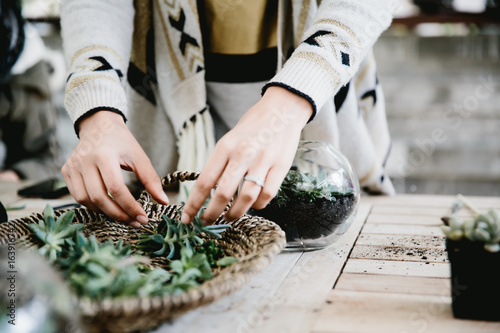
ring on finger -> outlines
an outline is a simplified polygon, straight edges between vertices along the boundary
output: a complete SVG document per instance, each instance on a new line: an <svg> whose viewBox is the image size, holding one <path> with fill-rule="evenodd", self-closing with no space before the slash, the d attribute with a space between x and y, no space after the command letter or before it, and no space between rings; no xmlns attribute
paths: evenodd
<svg viewBox="0 0 500 333"><path fill-rule="evenodd" d="M248 174L244 176L243 180L245 181L249 181L253 182L263 188L264 187L265 179L266 178L256 176Z"/></svg>

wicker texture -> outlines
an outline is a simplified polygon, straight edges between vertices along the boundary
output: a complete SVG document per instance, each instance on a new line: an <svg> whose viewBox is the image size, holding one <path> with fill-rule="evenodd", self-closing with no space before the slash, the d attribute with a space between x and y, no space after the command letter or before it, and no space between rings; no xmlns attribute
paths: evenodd
<svg viewBox="0 0 500 333"><path fill-rule="evenodd" d="M122 299L106 299L99 301L84 299L79 300L82 321L90 332L120 332L147 331L190 310L214 301L245 285L254 274L263 270L286 245L285 233L275 223L259 217L245 215L235 221L228 223L232 226L223 233L222 239L214 240L223 250L225 254L236 257L239 261L228 267L215 269L213 279L203 283L200 287L178 295L166 295L159 297L153 297ZM138 236L146 231L127 226L111 220L106 216L83 208L75 209L75 223L85 224L84 233L95 235L100 242L111 238L114 242L122 239L127 244L135 245L139 240ZM42 214L34 214L27 217L0 224L0 245L8 243L8 239L14 236L18 246L29 247L40 244L27 226L43 218ZM154 229L163 214L174 218L179 205L163 205L153 202L145 191L138 201L143 207L151 221L142 228ZM162 180L164 186L180 181L195 180L198 174L193 172L176 172L166 176ZM152 260L152 266L167 266L168 259L159 257ZM220 216L216 224L227 223ZM65 210L55 211L57 217L61 215Z"/></svg>

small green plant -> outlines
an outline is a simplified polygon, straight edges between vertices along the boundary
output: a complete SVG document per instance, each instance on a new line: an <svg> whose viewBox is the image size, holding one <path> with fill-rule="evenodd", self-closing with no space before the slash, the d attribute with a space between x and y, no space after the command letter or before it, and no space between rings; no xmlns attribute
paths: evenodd
<svg viewBox="0 0 500 333"><path fill-rule="evenodd" d="M79 295L84 295L93 298L135 296L149 296L159 294L162 283L167 282L170 277L169 273L161 269L147 269L140 266L149 262L148 258L131 254L130 246L122 246L121 242L113 244L111 240L100 244L93 235L84 241L80 248L76 248L70 255L72 259L64 272L68 279L72 288Z"/></svg>
<svg viewBox="0 0 500 333"><path fill-rule="evenodd" d="M130 246L123 246L121 241L114 245L110 240L100 244L93 235L88 238L79 233L75 235L75 246L71 247L66 256L59 259L59 265L73 290L79 295L93 298L114 297L138 295L148 296L149 294L142 291L139 285L141 281L150 280L149 274L158 275L158 273L151 271L141 272L139 264L143 264L148 263L148 258L132 255ZM133 289L131 286L137 286Z"/></svg>
<svg viewBox="0 0 500 333"><path fill-rule="evenodd" d="M202 232L214 238L221 239L221 233L231 226L225 224L204 226L201 222L200 218L202 211L200 210L193 220L192 225L185 225L179 220L176 221L164 215L156 228L149 234L143 234L139 236L140 241L137 243L136 248L152 256L165 256L170 259L179 257L180 250L182 246L190 248L203 244L203 240L199 236ZM180 210L178 215L180 216Z"/></svg>
<svg viewBox="0 0 500 333"><path fill-rule="evenodd" d="M280 204L285 204L292 199L297 201L306 202L313 202L321 198L332 201L336 201L336 196L344 196L352 194L354 190L348 191L341 191L338 186L332 184L325 170L321 170L316 177L310 173L305 173L295 170L290 170L283 181L275 199Z"/></svg>
<svg viewBox="0 0 500 333"><path fill-rule="evenodd" d="M190 287L194 287L198 285L198 281L210 280L213 276L212 270L205 254L203 253L195 253L191 247L182 247L180 255L180 259L171 262L170 267L177 274L172 281L172 292L186 289Z"/></svg>
<svg viewBox="0 0 500 333"><path fill-rule="evenodd" d="M451 215L442 219L445 224L441 228L446 237L454 241L459 241L464 238L474 242L479 242L484 243L484 247L487 251L494 252L500 251L500 213L496 210L492 209L485 212L481 212L470 203L467 199L460 195L458 197L460 202L453 205ZM462 205L463 203L474 211L474 216L472 217L465 218L454 215Z"/></svg>
<svg viewBox="0 0 500 333"><path fill-rule="evenodd" d="M227 266L238 260L233 257L223 256L223 251L212 241L205 242L198 234L203 233L219 239L222 233L230 225L202 226L199 213L192 226L187 226L163 216L163 220L155 230L159 234L149 235L142 235L143 244L135 247L150 251L143 251L153 256L164 255L168 251L169 258L179 258L171 261L166 269L149 267L150 258L134 254L130 245L124 246L122 240L115 244L110 240L100 243L93 234L87 238L79 231L85 227L79 224L71 224L74 217L74 211L68 211L55 220L53 209L48 204L44 211L44 219L28 226L43 243L38 252L48 257L51 263L58 267L66 278L71 288L78 296L98 299L108 297L142 297L183 292L197 286L204 281L213 278L212 267ZM154 241L161 236L162 244Z"/></svg>
<svg viewBox="0 0 500 333"><path fill-rule="evenodd" d="M200 253L204 253L207 257L208 262L210 263L211 267L217 267L217 260L218 260L224 256L222 249L218 247L214 241L210 240L208 240L199 246L197 251Z"/></svg>
<svg viewBox="0 0 500 333"><path fill-rule="evenodd" d="M84 225L80 224L71 224L75 214L73 210L65 212L56 221L54 212L51 206L47 205L45 208L43 213L44 219L38 221L38 224L31 224L28 226L34 233L36 237L45 244L40 248L39 252L48 258L50 262L54 262L57 258L58 254L62 252L64 247L68 245L67 240L76 232L84 228Z"/></svg>
<svg viewBox="0 0 500 333"><path fill-rule="evenodd" d="M219 248L213 240L206 241L197 248L197 252L205 254L209 263L211 267L221 267L228 266L232 264L238 260L233 257L229 256L225 256L221 248Z"/></svg>

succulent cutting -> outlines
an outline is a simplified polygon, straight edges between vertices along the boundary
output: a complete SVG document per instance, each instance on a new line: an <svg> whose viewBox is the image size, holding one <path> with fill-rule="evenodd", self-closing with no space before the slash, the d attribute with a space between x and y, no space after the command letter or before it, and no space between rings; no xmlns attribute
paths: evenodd
<svg viewBox="0 0 500 333"><path fill-rule="evenodd" d="M75 214L74 211L68 211L63 214L56 220L53 209L49 204L45 208L43 213L44 219L39 220L37 224L30 224L29 227L34 233L36 237L45 244L40 248L39 252L48 258L52 263L56 260L58 255L63 251L63 247L68 246L67 242L75 232L84 228L84 225L80 224L71 224Z"/></svg>
<svg viewBox="0 0 500 333"><path fill-rule="evenodd" d="M143 234L138 237L142 240L134 247L124 245L122 240L114 244L110 239L100 243L94 235L87 237L81 232L85 225L71 223L75 215L74 211L66 211L56 221L53 209L48 204L44 211L44 219L29 225L34 234L41 242L38 252L48 258L65 276L71 288L78 296L92 298L150 296L179 293L188 290L213 277L212 268L219 266L227 266L238 260L233 257L225 256L222 250L212 240L204 241L201 232L213 238L221 238L221 233L227 229L230 225L203 226L198 215L192 225L188 226L164 216L152 234ZM170 259L168 268L151 268L150 256L166 256ZM147 254L148 256L138 255L137 253Z"/></svg>
<svg viewBox="0 0 500 333"><path fill-rule="evenodd" d="M150 255L155 256L166 256L171 259L179 256L181 246L192 248L204 243L199 234L204 233L214 238L221 239L221 233L225 231L230 226L226 224L214 225L210 225L206 226L202 224L200 218L202 211L200 210L193 220L192 225L185 225L179 220L176 221L164 215L156 228L149 234L143 234L139 236L140 240L136 246L137 249L141 250Z"/></svg>
<svg viewBox="0 0 500 333"><path fill-rule="evenodd" d="M454 241L458 241L465 238L471 241L484 243L484 248L490 252L496 252L500 251L500 212L497 210L491 209L485 212L481 212L470 203L467 199L462 196L459 196L459 202L455 203L452 208L452 214L448 217L442 219L445 224L441 228L445 235L450 239ZM476 213L473 217L461 217L454 215L464 203Z"/></svg>

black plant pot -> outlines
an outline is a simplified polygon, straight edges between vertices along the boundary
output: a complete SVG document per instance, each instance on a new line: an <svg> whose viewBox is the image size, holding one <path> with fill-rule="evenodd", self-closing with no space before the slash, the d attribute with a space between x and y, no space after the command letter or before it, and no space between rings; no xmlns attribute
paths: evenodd
<svg viewBox="0 0 500 333"><path fill-rule="evenodd" d="M500 311L497 305L500 295L500 252L493 253L484 249L484 244L479 242L472 242L466 239L459 241L454 241L446 239L446 247L451 266L452 298L452 305L453 313L456 318L484 320L491 321L500 321Z"/></svg>

